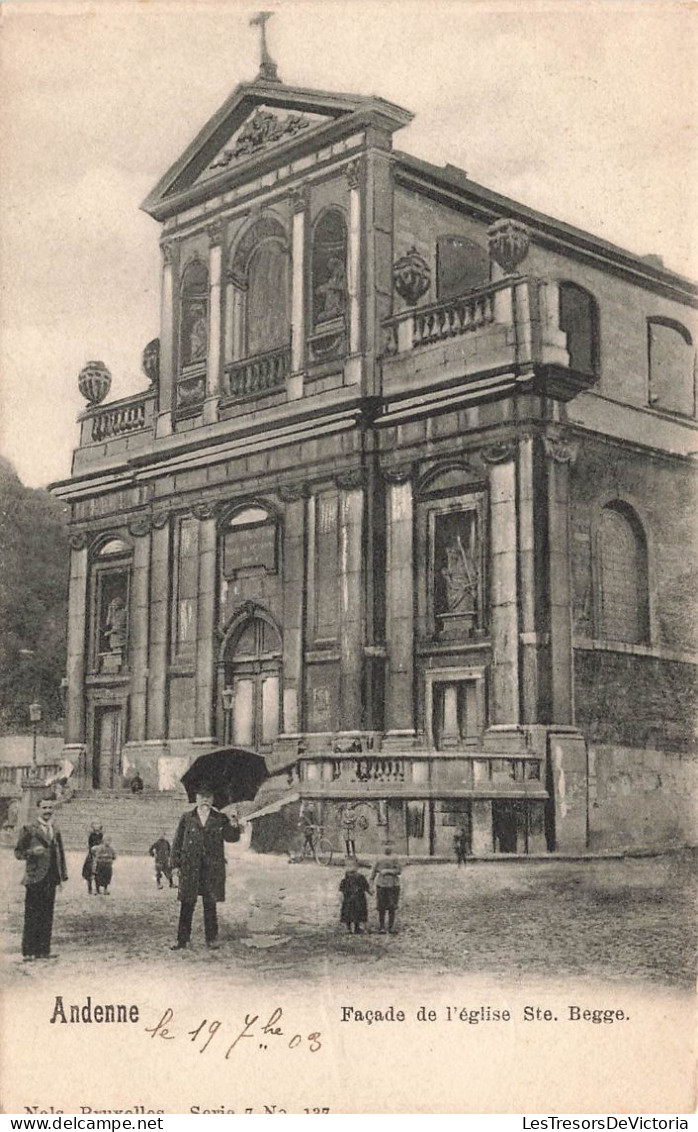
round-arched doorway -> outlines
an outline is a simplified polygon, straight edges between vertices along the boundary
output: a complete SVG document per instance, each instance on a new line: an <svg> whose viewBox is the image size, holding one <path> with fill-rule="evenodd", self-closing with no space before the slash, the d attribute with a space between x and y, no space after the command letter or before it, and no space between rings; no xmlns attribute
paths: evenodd
<svg viewBox="0 0 698 1132"><path fill-rule="evenodd" d="M268 752L280 730L281 710L281 674L282 642L277 629L267 617L257 612L245 620L230 633L222 659L224 716L223 743Z"/></svg>

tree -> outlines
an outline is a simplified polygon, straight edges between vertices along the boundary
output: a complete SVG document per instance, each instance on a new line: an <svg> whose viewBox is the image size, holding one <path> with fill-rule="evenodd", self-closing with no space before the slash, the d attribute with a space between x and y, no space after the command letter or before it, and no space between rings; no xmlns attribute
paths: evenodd
<svg viewBox="0 0 698 1132"><path fill-rule="evenodd" d="M11 464L0 458L0 733L28 729L28 704L35 700L41 704L45 726L56 725L62 714L61 681L65 673L69 552L67 524L68 509L43 489L30 489L23 486Z"/></svg>

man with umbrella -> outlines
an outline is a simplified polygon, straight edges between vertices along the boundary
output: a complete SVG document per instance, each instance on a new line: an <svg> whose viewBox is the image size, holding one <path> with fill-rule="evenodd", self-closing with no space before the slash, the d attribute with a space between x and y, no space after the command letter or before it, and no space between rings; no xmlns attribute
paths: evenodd
<svg viewBox="0 0 698 1132"><path fill-rule="evenodd" d="M177 950L186 948L190 940L192 921L197 898L201 895L203 906L205 940L208 948L217 949L218 924L216 904L225 900L225 842L237 842L240 837L240 827L236 818L232 819L214 807L214 789L202 781L196 787L196 807L182 816L173 841L170 863L172 871L179 874L179 892L180 910L177 941L170 949Z"/></svg>

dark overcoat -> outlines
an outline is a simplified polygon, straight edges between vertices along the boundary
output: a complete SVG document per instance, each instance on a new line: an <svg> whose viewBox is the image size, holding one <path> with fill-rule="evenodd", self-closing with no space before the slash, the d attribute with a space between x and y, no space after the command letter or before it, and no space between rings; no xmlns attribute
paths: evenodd
<svg viewBox="0 0 698 1132"><path fill-rule="evenodd" d="M232 823L227 815L212 809L205 826L201 822L196 809L184 814L179 823L173 842L170 863L171 868L180 870L178 898L183 902L195 902L199 894L217 902L225 901L225 859L224 842L237 842L240 837L240 829L236 822Z"/></svg>
<svg viewBox="0 0 698 1132"><path fill-rule="evenodd" d="M15 849L15 856L25 862L25 874L21 882L26 886L31 886L44 881L49 873L51 858L51 843L40 823L35 822L22 827ZM56 880L67 881L66 860L60 831L53 824L55 855L55 860L58 873ZM40 854L33 854L36 847L44 851Z"/></svg>

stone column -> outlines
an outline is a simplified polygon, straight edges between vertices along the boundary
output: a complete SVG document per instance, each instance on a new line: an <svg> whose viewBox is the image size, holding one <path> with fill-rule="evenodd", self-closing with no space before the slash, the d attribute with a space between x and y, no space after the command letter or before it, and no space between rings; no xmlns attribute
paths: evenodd
<svg viewBox="0 0 698 1132"><path fill-rule="evenodd" d="M210 242L209 259L209 335L206 380L206 394L203 407L203 422L208 423L216 422L220 390L221 352L221 282L222 244L224 232L224 223L219 220L209 225L208 232Z"/></svg>
<svg viewBox="0 0 698 1132"><path fill-rule="evenodd" d="M578 447L577 442L547 435L544 440L548 474L548 545L551 688L551 723L572 725L574 721L574 683L572 637L572 607L570 574L569 487L570 466L576 458Z"/></svg>
<svg viewBox="0 0 698 1132"><path fill-rule="evenodd" d="M199 536L198 608L196 652L195 723L195 735L198 740L206 739L215 742L213 715L214 679L214 643L216 587L216 549L217 525L213 507L207 503L193 507L194 516L200 521Z"/></svg>
<svg viewBox="0 0 698 1132"><path fill-rule="evenodd" d="M411 467L384 471L384 477L388 482L387 501L386 560L386 636L387 654L386 707L385 726L388 740L412 739L414 735L414 664L413 499Z"/></svg>
<svg viewBox="0 0 698 1132"><path fill-rule="evenodd" d="M303 187L292 194L292 291L291 314L291 373L288 380L288 399L297 399L303 396L303 375L305 364L305 256L307 198L307 189Z"/></svg>
<svg viewBox="0 0 698 1132"><path fill-rule="evenodd" d="M156 436L164 436L172 433L172 417L174 389L174 329L172 244L167 242L162 244L162 261L160 335L160 355L158 409L156 425Z"/></svg>
<svg viewBox="0 0 698 1132"><path fill-rule="evenodd" d="M349 357L345 365L345 383L349 384L359 381L361 376L361 324L360 320L361 302L361 191L361 164L357 159L348 164L346 170L349 187L349 231L347 284L348 302L348 337Z"/></svg>
<svg viewBox="0 0 698 1132"><path fill-rule="evenodd" d="M129 740L133 742L146 739L146 721L148 662L150 557L151 523L149 518L139 519L129 525L129 531L135 537L131 592L131 623L130 627L131 647L132 679L130 697Z"/></svg>
<svg viewBox="0 0 698 1132"><path fill-rule="evenodd" d="M66 746L82 746L85 742L85 695L84 691L88 577L88 556L86 535L80 534L71 537L67 648L67 692L65 738Z"/></svg>
<svg viewBox="0 0 698 1132"><path fill-rule="evenodd" d="M289 488L279 490L280 499L286 504L284 530L283 617L283 733L295 733L302 730L303 700L303 654L305 591L305 525L306 503L302 488Z"/></svg>
<svg viewBox="0 0 698 1132"><path fill-rule="evenodd" d="M364 499L362 472L356 470L337 477L337 483L340 490L340 556L339 560L340 584L340 651L341 655L340 694L340 730L361 729L363 718L362 701L363 645L364 641L363 610L362 532Z"/></svg>
<svg viewBox="0 0 698 1132"><path fill-rule="evenodd" d="M482 456L488 468L490 503L491 576L492 693L491 715L493 724L519 724L519 638L518 615L516 475L513 444L501 443L484 450Z"/></svg>
<svg viewBox="0 0 698 1132"><path fill-rule="evenodd" d="M149 675L147 687L147 735L149 739L165 740L167 736L167 676L169 641L169 619L171 598L170 581L172 574L172 565L170 559L170 533L169 516L165 511L153 515L153 528L151 536L150 605Z"/></svg>

